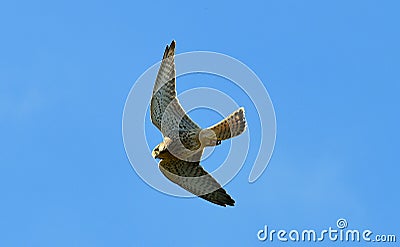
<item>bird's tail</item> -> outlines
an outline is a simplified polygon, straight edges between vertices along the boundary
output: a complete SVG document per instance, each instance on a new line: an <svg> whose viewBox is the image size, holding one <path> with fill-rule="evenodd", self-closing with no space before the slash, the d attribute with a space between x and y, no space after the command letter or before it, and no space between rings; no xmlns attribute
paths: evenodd
<svg viewBox="0 0 400 247"><path fill-rule="evenodd" d="M241 107L223 120L216 124L208 128L208 130L212 130L215 134L218 141L220 141L228 139L239 135L245 131L246 127L245 112L243 107Z"/></svg>

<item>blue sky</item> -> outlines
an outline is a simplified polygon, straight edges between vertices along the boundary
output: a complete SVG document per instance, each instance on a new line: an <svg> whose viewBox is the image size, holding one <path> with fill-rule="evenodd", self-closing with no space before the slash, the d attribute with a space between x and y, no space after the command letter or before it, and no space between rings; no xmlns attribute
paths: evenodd
<svg viewBox="0 0 400 247"><path fill-rule="evenodd" d="M240 3L204 1L200 3L113 1L9 1L0 3L0 193L0 246L215 246L219 245L256 246L274 245L287 246L310 245L306 243L259 242L255 233L265 225L275 229L322 229L336 225L336 219L345 218L353 229L370 229L376 233L400 235L399 220L399 133L400 47L398 1L266 1ZM264 174L253 185L246 182L252 165L248 163L226 187L238 204L232 208L220 208L197 198L186 199L165 195L153 189L142 181L133 170L125 154L121 131L123 106L130 89L141 74L160 59L164 48L172 39L177 40L177 53L199 50L217 51L235 57L249 66L265 84L275 108L277 123L277 138L274 154ZM354 243L326 242L330 245L358 246Z"/></svg>

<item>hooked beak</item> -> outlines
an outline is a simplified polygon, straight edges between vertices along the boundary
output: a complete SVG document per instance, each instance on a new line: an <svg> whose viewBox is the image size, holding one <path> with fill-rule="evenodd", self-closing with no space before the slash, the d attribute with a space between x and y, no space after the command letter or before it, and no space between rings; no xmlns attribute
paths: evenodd
<svg viewBox="0 0 400 247"><path fill-rule="evenodd" d="M156 159L158 158L158 154L154 151L152 151L152 156L155 160Z"/></svg>

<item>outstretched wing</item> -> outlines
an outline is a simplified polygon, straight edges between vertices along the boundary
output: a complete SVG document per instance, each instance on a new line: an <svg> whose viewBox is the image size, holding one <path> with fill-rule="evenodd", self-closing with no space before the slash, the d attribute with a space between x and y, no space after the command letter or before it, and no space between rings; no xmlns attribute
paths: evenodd
<svg viewBox="0 0 400 247"><path fill-rule="evenodd" d="M176 97L175 80L176 74L175 70L174 57L175 43L176 42L172 41L171 45L166 47L160 67L158 72L153 90L151 102L151 119L154 125L161 131L161 124L163 115L167 107Z"/></svg>
<svg viewBox="0 0 400 247"><path fill-rule="evenodd" d="M233 206L235 202L230 196L212 176L200 166L199 162L189 162L180 160L178 159L172 158L170 159L164 159L159 162L159 168L164 175L170 180L183 188L188 191L206 200L211 202L225 207L226 205Z"/></svg>
<svg viewBox="0 0 400 247"><path fill-rule="evenodd" d="M152 123L162 132L164 136L168 136L172 139L176 139L172 136L175 131L177 139L179 137L186 148L192 149L198 146L197 135L201 128L194 122L190 118L183 109L176 96L176 89L175 85L176 81L176 75L174 57L175 45L175 41L172 41L170 45L166 47L160 67L158 72L153 90L150 109Z"/></svg>

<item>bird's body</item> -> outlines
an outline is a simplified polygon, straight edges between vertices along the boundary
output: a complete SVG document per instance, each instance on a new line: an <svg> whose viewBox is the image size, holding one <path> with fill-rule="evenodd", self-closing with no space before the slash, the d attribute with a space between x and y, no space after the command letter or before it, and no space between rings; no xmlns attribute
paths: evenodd
<svg viewBox="0 0 400 247"><path fill-rule="evenodd" d="M161 159L159 163L159 167L161 171L168 179L194 194L213 203L223 206L229 205L233 206L235 202L214 178L200 166L200 161L205 147L219 145L222 141L241 134L246 128L246 123L244 113L244 109L240 108L223 120L215 125L205 129L200 128L185 112L177 99L175 86L176 76L174 59L175 41L172 41L171 45L166 47L154 87L151 102L151 119L154 125L162 132L165 140L155 147L152 153L153 157Z"/></svg>

